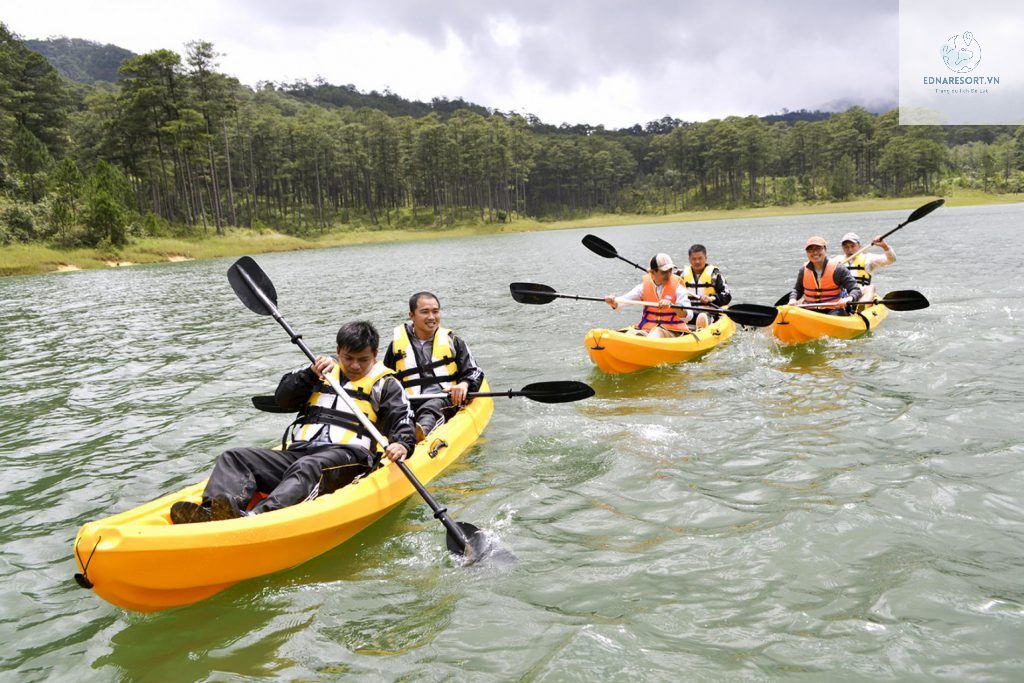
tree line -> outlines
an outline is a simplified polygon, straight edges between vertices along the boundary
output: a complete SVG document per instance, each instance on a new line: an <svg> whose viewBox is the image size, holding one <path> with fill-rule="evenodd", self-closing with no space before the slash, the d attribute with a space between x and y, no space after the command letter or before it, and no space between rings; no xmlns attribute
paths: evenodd
<svg viewBox="0 0 1024 683"><path fill-rule="evenodd" d="M461 221L501 222L524 216L543 219L581 216L596 212L663 213L688 209L772 205L867 196L938 194L951 184L991 191L1021 192L1024 167L1024 127L900 127L895 111L876 116L858 107L817 121L733 116L694 124L667 118L615 131L583 124L550 126L533 116L489 110L460 101L435 100L427 113L405 106L392 92L379 96L405 115L345 103L354 100L354 86L264 83L253 89L218 71L217 52L209 41L189 42L183 55L164 49L130 57L119 65L119 83L70 87L52 67L0 24L0 194L0 240L47 240L71 244L122 244L133 235L224 231L227 226L274 229L302 236L357 225L402 227L449 226Z"/></svg>

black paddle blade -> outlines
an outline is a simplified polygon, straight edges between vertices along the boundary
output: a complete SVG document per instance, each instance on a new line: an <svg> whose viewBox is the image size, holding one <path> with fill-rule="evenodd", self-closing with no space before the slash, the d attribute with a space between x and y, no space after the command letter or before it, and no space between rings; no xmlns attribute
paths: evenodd
<svg viewBox="0 0 1024 683"><path fill-rule="evenodd" d="M751 327L767 327L773 324L778 314L777 308L773 307L755 304L744 304L742 303L731 306L721 311L738 324Z"/></svg>
<svg viewBox="0 0 1024 683"><path fill-rule="evenodd" d="M927 215L944 204L945 199L937 199L916 209L908 218L904 224L913 222Z"/></svg>
<svg viewBox="0 0 1024 683"><path fill-rule="evenodd" d="M899 290L887 293L880 302L888 308L895 311L912 311L928 308L930 304L924 295L914 290Z"/></svg>
<svg viewBox="0 0 1024 683"><path fill-rule="evenodd" d="M270 413L292 413L296 411L292 410L286 409L280 407L277 402L275 396L255 396L251 397L252 405L258 410Z"/></svg>
<svg viewBox="0 0 1024 683"><path fill-rule="evenodd" d="M462 557L463 566L470 566L485 562L489 564L512 565L518 563L518 558L512 553L503 547L489 534L469 523L463 522L454 522L469 541L465 547L449 531L446 536L447 549L455 555Z"/></svg>
<svg viewBox="0 0 1024 683"><path fill-rule="evenodd" d="M618 258L617 251L614 246L603 240L593 235L589 234L582 237L582 242L585 247L602 257L609 258Z"/></svg>
<svg viewBox="0 0 1024 683"><path fill-rule="evenodd" d="M519 393L532 400L544 403L559 403L572 402L585 399L595 395L595 390L586 383L575 381L551 381L534 383L524 386Z"/></svg>
<svg viewBox="0 0 1024 683"><path fill-rule="evenodd" d="M233 290L245 306L254 312L261 315L272 315L272 311L268 308L262 299L254 292L253 288L243 275L247 275L254 285L275 305L277 304L277 295L273 283L256 262L250 256L244 256L236 261L228 271L228 280Z"/></svg>
<svg viewBox="0 0 1024 683"><path fill-rule="evenodd" d="M552 295L556 294L556 290L546 285L533 283L510 283L510 290L514 300L520 303L529 304L546 304L554 301L557 297Z"/></svg>

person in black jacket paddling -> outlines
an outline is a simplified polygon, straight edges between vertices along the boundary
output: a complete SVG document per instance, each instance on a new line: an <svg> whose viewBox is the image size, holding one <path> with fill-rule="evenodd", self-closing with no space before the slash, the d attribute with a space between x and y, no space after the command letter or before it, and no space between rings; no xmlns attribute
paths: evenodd
<svg viewBox="0 0 1024 683"><path fill-rule="evenodd" d="M484 375L465 342L449 329L441 327L441 312L439 300L433 293L422 291L411 296L409 300L409 321L395 327L392 341L385 352L383 364L394 371L409 395L447 393L448 397L414 402L414 418L417 440L423 439L433 429L440 425L466 401L467 393L478 391L484 379Z"/></svg>
<svg viewBox="0 0 1024 683"><path fill-rule="evenodd" d="M262 448L232 448L219 455L199 504L182 500L171 507L170 516L174 524L222 520L277 510L333 492L376 468L382 456L392 460L404 460L413 450L415 443L411 407L402 386L392 371L377 361L380 337L371 323L359 321L343 324L337 334L337 360L320 355L310 366L283 376L274 395L280 407L298 410L298 416L286 431L281 450ZM324 378L326 373L334 376L351 400L391 442L382 454L366 429ZM267 496L247 512L246 508L257 492Z"/></svg>

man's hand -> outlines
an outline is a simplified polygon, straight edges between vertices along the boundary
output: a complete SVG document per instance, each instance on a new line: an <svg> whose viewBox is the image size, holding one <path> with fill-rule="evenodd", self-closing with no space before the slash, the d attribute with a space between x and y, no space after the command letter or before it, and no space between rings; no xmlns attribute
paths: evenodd
<svg viewBox="0 0 1024 683"><path fill-rule="evenodd" d="M607 295L604 300L613 310L617 309L618 305L616 301L616 297L613 295Z"/></svg>
<svg viewBox="0 0 1024 683"><path fill-rule="evenodd" d="M384 457L393 462L398 461L403 461L407 458L408 452L405 446L396 442L391 442L384 451Z"/></svg>
<svg viewBox="0 0 1024 683"><path fill-rule="evenodd" d="M463 381L449 387L447 390L449 394L453 405L458 406L462 405L467 396L469 386L467 382Z"/></svg>
<svg viewBox="0 0 1024 683"><path fill-rule="evenodd" d="M710 304L711 303L711 299L706 295L702 295L699 299L700 303L706 305Z"/></svg>
<svg viewBox="0 0 1024 683"><path fill-rule="evenodd" d="M318 377L322 378L331 371L336 363L333 359L323 356L318 356L310 366L310 368Z"/></svg>
<svg viewBox="0 0 1024 683"><path fill-rule="evenodd" d="M881 246L884 250L888 251L890 246L886 243L881 235L874 237L871 243L872 245Z"/></svg>
<svg viewBox="0 0 1024 683"><path fill-rule="evenodd" d="M673 302L666 298L662 298L658 303L659 307L664 308L670 307L673 303Z"/></svg>

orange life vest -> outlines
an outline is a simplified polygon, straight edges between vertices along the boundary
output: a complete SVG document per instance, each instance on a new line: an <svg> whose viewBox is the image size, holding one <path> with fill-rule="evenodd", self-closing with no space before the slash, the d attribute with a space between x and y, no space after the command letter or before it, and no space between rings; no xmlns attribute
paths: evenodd
<svg viewBox="0 0 1024 683"><path fill-rule="evenodd" d="M803 275L804 303L822 303L841 299L846 293L834 279L834 273L839 263L839 259L829 259L819 281L811 263L805 265ZM844 308L846 303L839 303L834 306L818 308Z"/></svg>
<svg viewBox="0 0 1024 683"><path fill-rule="evenodd" d="M639 327L642 330L649 330L658 326L675 331L688 331L685 320L679 316L678 309L669 308L644 307ZM677 288L681 286L682 282L678 275L672 274L664 286L661 296L658 296L653 279L649 273L643 276L642 299L646 301L657 301L661 299L675 300Z"/></svg>

